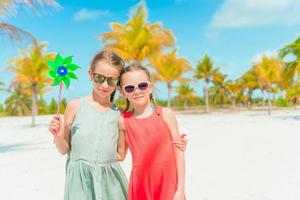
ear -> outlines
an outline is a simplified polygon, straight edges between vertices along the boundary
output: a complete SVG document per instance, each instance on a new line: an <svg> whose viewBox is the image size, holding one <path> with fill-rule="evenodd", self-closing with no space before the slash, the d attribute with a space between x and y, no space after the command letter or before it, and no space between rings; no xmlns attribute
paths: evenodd
<svg viewBox="0 0 300 200"><path fill-rule="evenodd" d="M93 73L91 69L90 68L88 72L91 82L93 79Z"/></svg>

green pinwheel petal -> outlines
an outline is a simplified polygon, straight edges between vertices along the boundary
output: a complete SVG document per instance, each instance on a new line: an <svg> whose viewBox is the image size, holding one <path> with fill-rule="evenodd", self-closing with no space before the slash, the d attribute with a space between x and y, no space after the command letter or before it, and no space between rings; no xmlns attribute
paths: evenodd
<svg viewBox="0 0 300 200"><path fill-rule="evenodd" d="M51 85L54 86L59 85L61 83L62 79L62 77L58 76L56 76L54 80L54 83Z"/></svg>
<svg viewBox="0 0 300 200"><path fill-rule="evenodd" d="M51 60L49 60L48 62L48 66L52 69L50 70L56 71L58 66L56 65L55 61Z"/></svg>
<svg viewBox="0 0 300 200"><path fill-rule="evenodd" d="M77 65L73 64L67 64L66 66L68 70L74 71L78 69L79 68L81 68Z"/></svg>
<svg viewBox="0 0 300 200"><path fill-rule="evenodd" d="M73 73L72 72L68 72L69 79L70 78L78 80L77 76Z"/></svg>
<svg viewBox="0 0 300 200"><path fill-rule="evenodd" d="M59 55L61 54L57 54L57 57L56 55L55 60L56 66L59 66L63 65L63 58Z"/></svg>
<svg viewBox="0 0 300 200"><path fill-rule="evenodd" d="M67 77L63 77L63 81L65 84L68 89L70 85L70 79Z"/></svg>
<svg viewBox="0 0 300 200"><path fill-rule="evenodd" d="M55 78L56 78L57 73L55 73L57 72L52 70L50 71L49 72L50 77Z"/></svg>
<svg viewBox="0 0 300 200"><path fill-rule="evenodd" d="M72 60L73 56L69 56L63 59L63 65L67 64L72 63Z"/></svg>

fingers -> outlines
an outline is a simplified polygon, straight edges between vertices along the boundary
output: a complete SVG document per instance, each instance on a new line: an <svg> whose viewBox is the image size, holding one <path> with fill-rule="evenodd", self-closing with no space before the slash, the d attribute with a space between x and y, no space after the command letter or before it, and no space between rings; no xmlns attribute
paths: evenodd
<svg viewBox="0 0 300 200"><path fill-rule="evenodd" d="M54 115L50 123L48 128L50 132L54 135L56 135L59 130L61 126L62 122L59 115Z"/></svg>
<svg viewBox="0 0 300 200"><path fill-rule="evenodd" d="M178 148L179 150L184 151L186 150L186 145L174 144L174 147Z"/></svg>
<svg viewBox="0 0 300 200"><path fill-rule="evenodd" d="M55 119L61 121L61 118L59 114L55 114L53 117L53 119Z"/></svg>
<svg viewBox="0 0 300 200"><path fill-rule="evenodd" d="M178 140L173 140L173 144L177 144L186 145L188 142L189 141L185 138L181 138Z"/></svg>
<svg viewBox="0 0 300 200"><path fill-rule="evenodd" d="M186 132L185 134L184 132L182 135L181 133L181 138L183 138L187 136Z"/></svg>

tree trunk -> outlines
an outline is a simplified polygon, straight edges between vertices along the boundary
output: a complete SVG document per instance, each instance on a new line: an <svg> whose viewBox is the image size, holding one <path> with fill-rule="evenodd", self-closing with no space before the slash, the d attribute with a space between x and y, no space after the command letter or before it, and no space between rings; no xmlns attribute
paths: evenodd
<svg viewBox="0 0 300 200"><path fill-rule="evenodd" d="M271 115L272 103L271 99L272 97L272 92L269 92L268 101L268 115Z"/></svg>
<svg viewBox="0 0 300 200"><path fill-rule="evenodd" d="M168 108L171 108L171 91L172 87L171 86L171 82L169 82L167 83L168 95L168 103L167 104Z"/></svg>
<svg viewBox="0 0 300 200"><path fill-rule="evenodd" d="M236 110L236 97L234 96L231 97L232 101L232 106L233 110Z"/></svg>
<svg viewBox="0 0 300 200"><path fill-rule="evenodd" d="M184 110L188 109L187 108L187 98L185 96L184 101Z"/></svg>
<svg viewBox="0 0 300 200"><path fill-rule="evenodd" d="M252 104L253 104L252 100L252 96L253 90L249 90L248 95L248 103L250 111L252 108Z"/></svg>
<svg viewBox="0 0 300 200"><path fill-rule="evenodd" d="M33 86L32 89L32 109L31 107L32 115L32 121L31 126L34 127L35 127L35 117L38 113L37 106L37 99L36 86Z"/></svg>
<svg viewBox="0 0 300 200"><path fill-rule="evenodd" d="M265 109L265 104L264 95L264 93L265 95L264 90L262 90L262 107L264 111Z"/></svg>
<svg viewBox="0 0 300 200"><path fill-rule="evenodd" d="M298 109L297 108L297 98L294 98L292 101L294 110Z"/></svg>
<svg viewBox="0 0 300 200"><path fill-rule="evenodd" d="M205 91L205 109L206 113L209 113L210 112L209 107L209 95L208 86L208 82L205 82L204 93Z"/></svg>

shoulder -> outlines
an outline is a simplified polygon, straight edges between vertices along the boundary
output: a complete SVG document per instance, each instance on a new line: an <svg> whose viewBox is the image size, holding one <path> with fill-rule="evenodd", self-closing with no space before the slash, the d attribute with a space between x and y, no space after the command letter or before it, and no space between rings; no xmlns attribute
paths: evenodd
<svg viewBox="0 0 300 200"><path fill-rule="evenodd" d="M172 111L173 110L167 107L163 107L161 108L163 117L165 121L168 121L170 118L174 118L175 116L174 112Z"/></svg>
<svg viewBox="0 0 300 200"><path fill-rule="evenodd" d="M75 99L70 100L67 105L64 115L65 115L65 117L73 119L72 118L74 117L80 106L80 100L79 98L75 98Z"/></svg>
<svg viewBox="0 0 300 200"><path fill-rule="evenodd" d="M78 109L80 105L80 99L78 98L74 99L72 99L72 100L68 102L66 109L65 113L66 112L70 113L69 112L73 113L73 112L75 113Z"/></svg>
<svg viewBox="0 0 300 200"><path fill-rule="evenodd" d="M74 98L76 99L72 99L67 105L70 109L71 108L75 109L79 107L80 105L80 99L78 98Z"/></svg>

